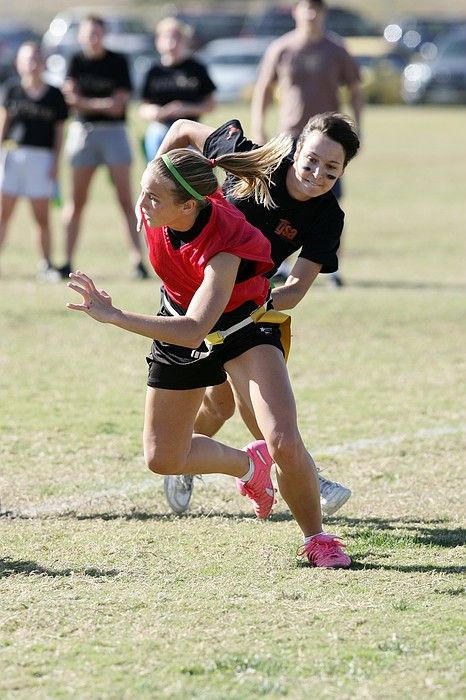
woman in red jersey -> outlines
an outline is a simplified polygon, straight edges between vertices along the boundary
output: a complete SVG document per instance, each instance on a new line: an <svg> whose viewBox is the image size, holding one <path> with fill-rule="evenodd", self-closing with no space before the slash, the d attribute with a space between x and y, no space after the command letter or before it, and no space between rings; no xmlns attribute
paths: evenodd
<svg viewBox="0 0 466 700"><path fill-rule="evenodd" d="M266 206L274 207L268 188L269 177L292 147L288 137L278 137L252 152L221 155L214 161L191 149L175 149L152 160L143 173L138 204L144 225L152 266L163 282L161 307L157 317L137 314L115 307L108 293L96 288L92 279L82 272L71 273L69 286L83 297L81 303L67 304L70 309L84 312L96 320L153 339L150 355L144 426L144 450L146 463L153 472L161 474L197 474L222 473L235 477L238 491L252 500L256 516L266 519L274 505L274 489L269 470L275 462L279 488L305 537L302 553L314 567L348 567L351 562L338 539L322 532L318 482L315 464L305 448L298 429L295 402L285 364L280 325L270 306L269 283L264 275L272 266L269 243L255 227L248 223L243 214L223 197L213 167L218 166L238 178L235 191L238 198L253 195ZM193 433L194 421L207 387L223 383L227 373L255 416L263 437L240 450L203 435Z"/></svg>

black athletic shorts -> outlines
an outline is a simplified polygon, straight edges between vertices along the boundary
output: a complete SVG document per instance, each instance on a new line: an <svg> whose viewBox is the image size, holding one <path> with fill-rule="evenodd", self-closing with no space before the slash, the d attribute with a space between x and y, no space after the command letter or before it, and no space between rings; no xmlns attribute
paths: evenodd
<svg viewBox="0 0 466 700"><path fill-rule="evenodd" d="M221 384L226 380L227 376L224 368L224 364L254 347L261 345L272 345L283 351L280 339L281 334L278 324L258 323L251 323L227 337L223 343L213 346L207 357L198 356L208 352L207 346L203 343L197 350L156 341L152 343L151 353L146 357L149 367L147 384L152 387L175 390L185 390L206 387Z"/></svg>

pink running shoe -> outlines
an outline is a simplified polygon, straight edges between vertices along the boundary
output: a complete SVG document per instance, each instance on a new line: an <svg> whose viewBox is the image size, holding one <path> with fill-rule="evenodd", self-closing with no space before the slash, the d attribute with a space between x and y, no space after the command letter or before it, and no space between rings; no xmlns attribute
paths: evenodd
<svg viewBox="0 0 466 700"><path fill-rule="evenodd" d="M265 441L260 440L251 443L244 448L253 462L255 470L251 479L246 483L237 478L236 483L237 489L240 494L247 497L252 500L255 513L258 518L267 518L271 511L275 501L275 490L270 475L271 466L273 461L267 449Z"/></svg>
<svg viewBox="0 0 466 700"><path fill-rule="evenodd" d="M314 537L297 552L298 556L306 556L310 564L313 566L325 568L348 568L351 564L351 558L341 550L346 546L333 535L321 534Z"/></svg>

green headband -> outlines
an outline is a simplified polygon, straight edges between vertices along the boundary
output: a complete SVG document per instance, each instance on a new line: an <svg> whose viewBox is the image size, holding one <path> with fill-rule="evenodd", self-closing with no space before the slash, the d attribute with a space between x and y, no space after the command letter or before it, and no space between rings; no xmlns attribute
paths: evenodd
<svg viewBox="0 0 466 700"><path fill-rule="evenodd" d="M161 157L166 166L170 172L173 176L184 189L197 200L204 200L204 197L198 193L195 189L190 186L189 184L182 176L173 164L167 154L163 154Z"/></svg>

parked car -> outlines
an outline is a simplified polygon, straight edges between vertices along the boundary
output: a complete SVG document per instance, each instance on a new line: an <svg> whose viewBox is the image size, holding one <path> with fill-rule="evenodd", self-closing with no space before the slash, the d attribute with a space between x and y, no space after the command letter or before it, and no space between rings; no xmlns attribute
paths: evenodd
<svg viewBox="0 0 466 700"><path fill-rule="evenodd" d="M259 36L279 36L296 28L292 13L292 7L287 7L274 7L258 12L253 12L247 17L242 31L242 35ZM342 36L372 36L381 34L381 29L358 13L339 7L327 7L326 28Z"/></svg>
<svg viewBox="0 0 466 700"><path fill-rule="evenodd" d="M240 37L214 40L208 43L197 55L206 66L210 76L217 87L215 98L218 102L228 102L245 99L251 96L258 69L259 64L268 45L275 37Z"/></svg>
<svg viewBox="0 0 466 700"><path fill-rule="evenodd" d="M5 20L0 22L0 82L3 82L12 76L16 74L15 65L15 60L16 54L20 46L27 41L40 41L40 37L32 28L25 24L14 21L9 21Z"/></svg>
<svg viewBox="0 0 466 700"><path fill-rule="evenodd" d="M434 58L437 50L437 44L442 35L461 24L466 22L466 18L456 18L443 16L415 17L407 16L396 20L388 24L383 31L384 38L390 43L393 49L408 59L415 53L426 59Z"/></svg>
<svg viewBox="0 0 466 700"><path fill-rule="evenodd" d="M360 65L362 87L366 102L392 104L402 102L401 89L403 71L406 65L406 60L398 54L393 52L390 46L383 37L363 36L365 37L349 37L344 40L344 45Z"/></svg>
<svg viewBox="0 0 466 700"><path fill-rule="evenodd" d="M60 12L52 20L42 39L42 47L47 57L46 61L47 71L46 77L48 81L57 86L61 85L66 75L67 64L71 55L79 49L77 36L80 21L87 15L96 13L102 16L105 22L107 31L105 39L105 44L108 49L121 52L127 55L134 86L137 91L140 87L145 73L157 56L154 46L154 33L149 31L142 19L128 15L114 13L107 8L100 12L88 7L79 7Z"/></svg>
<svg viewBox="0 0 466 700"><path fill-rule="evenodd" d="M412 104L426 103L449 104L466 104L466 26L464 25L445 34L438 42L438 49L436 57L429 61L419 61L411 63L404 69L403 90L403 97L406 102Z"/></svg>

